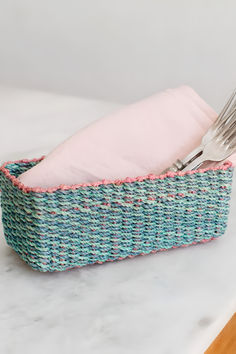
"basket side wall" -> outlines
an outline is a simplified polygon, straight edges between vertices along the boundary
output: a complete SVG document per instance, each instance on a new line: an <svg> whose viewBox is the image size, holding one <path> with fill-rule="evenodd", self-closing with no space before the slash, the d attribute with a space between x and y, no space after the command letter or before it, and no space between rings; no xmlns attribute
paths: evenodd
<svg viewBox="0 0 236 354"><path fill-rule="evenodd" d="M225 231L229 209L229 205L233 170L230 168L226 170L219 170L182 176L171 177L160 180L147 180L140 182L104 185L64 191L60 190L53 193L24 193L2 176L2 214L5 236L8 243L28 263L35 269L46 271L64 270L73 267L119 259L197 243L210 240L221 236Z"/></svg>

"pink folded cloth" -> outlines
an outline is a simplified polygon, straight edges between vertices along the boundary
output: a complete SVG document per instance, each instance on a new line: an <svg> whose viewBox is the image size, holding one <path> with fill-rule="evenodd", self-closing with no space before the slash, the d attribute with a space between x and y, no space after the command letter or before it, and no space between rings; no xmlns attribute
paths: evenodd
<svg viewBox="0 0 236 354"><path fill-rule="evenodd" d="M169 89L126 107L118 112L103 118L82 129L62 143L46 156L42 161L19 177L20 181L25 185L31 187L54 187L62 184L69 185L94 182L105 179L114 180L147 175L151 173L158 174L173 163L178 158L183 158L200 143L202 137L217 116L214 110L191 88L186 85L175 89Z"/></svg>

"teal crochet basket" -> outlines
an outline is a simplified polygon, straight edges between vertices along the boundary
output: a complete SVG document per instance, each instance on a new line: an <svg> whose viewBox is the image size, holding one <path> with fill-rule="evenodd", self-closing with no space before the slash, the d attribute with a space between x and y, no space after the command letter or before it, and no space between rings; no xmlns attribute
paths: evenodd
<svg viewBox="0 0 236 354"><path fill-rule="evenodd" d="M62 185L51 189L29 188L23 185L16 177L39 162L41 159L15 161L5 163L0 169L2 219L6 241L20 256L27 263L34 269L42 271L60 271L75 267L80 267L90 264L119 260L129 257L148 254L182 246L186 246L208 241L219 237L225 232L229 208L233 170L231 163L226 162L220 167L194 171L173 173L169 172L164 175L158 176L152 175L116 181L103 181L95 183L69 186Z"/></svg>

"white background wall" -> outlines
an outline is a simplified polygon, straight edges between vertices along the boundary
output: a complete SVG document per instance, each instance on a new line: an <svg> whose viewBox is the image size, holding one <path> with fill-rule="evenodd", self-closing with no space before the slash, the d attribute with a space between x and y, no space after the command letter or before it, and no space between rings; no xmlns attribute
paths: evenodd
<svg viewBox="0 0 236 354"><path fill-rule="evenodd" d="M169 87L173 87L183 83L192 85L208 102L218 109L236 85L236 0L230 0L103 0L42 0L38 1L28 0L0 0L0 84L42 89L127 103L151 94L156 91Z"/></svg>

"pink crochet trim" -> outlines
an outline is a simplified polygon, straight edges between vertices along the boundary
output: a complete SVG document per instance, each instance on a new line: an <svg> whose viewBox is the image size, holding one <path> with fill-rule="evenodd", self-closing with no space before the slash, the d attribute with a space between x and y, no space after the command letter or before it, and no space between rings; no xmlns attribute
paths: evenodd
<svg viewBox="0 0 236 354"><path fill-rule="evenodd" d="M25 159L14 161L9 161L4 163L0 168L0 169L11 182L20 189L27 193L27 192L46 193L44 192L52 193L58 190L73 190L77 189L81 187L91 187L89 186L97 187L101 185L113 184L120 185L124 183L130 183L138 181L143 181L147 179L152 180L159 179L163 179L167 177L171 177L189 175L196 173L203 173L209 170L226 170L233 165L230 161L225 161L222 165L215 167L211 167L203 169L181 172L183 171L175 172L168 172L162 175L149 174L145 176L140 176L133 178L128 177L124 179L113 180L106 180L106 179L99 181L91 183L83 183L69 186L62 184L56 187L47 188L33 187L28 187L21 183L18 178L10 174L9 170L5 166L9 164L17 163L21 163L38 162L44 159L45 155L40 158L30 159Z"/></svg>

